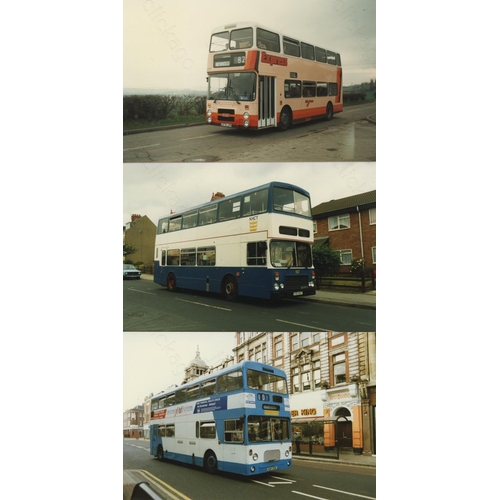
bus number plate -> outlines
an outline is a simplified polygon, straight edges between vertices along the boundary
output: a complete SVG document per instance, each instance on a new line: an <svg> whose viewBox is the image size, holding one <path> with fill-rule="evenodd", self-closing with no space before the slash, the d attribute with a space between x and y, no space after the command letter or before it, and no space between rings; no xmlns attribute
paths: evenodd
<svg viewBox="0 0 500 500"><path fill-rule="evenodd" d="M297 292L293 292L294 297L295 296L298 296L303 295L303 292L301 291L295 291Z"/></svg>
<svg viewBox="0 0 500 500"><path fill-rule="evenodd" d="M221 123L220 125L224 127L226 127L231 128L232 126L232 124L228 123Z"/></svg>
<svg viewBox="0 0 500 500"><path fill-rule="evenodd" d="M273 467L269 467L268 466L267 471L273 471L278 469L278 467L276 466L271 466Z"/></svg>

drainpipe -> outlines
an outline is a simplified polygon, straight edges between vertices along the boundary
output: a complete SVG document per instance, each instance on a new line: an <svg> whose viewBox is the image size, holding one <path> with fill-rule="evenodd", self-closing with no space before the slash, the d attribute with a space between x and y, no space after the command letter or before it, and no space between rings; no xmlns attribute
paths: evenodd
<svg viewBox="0 0 500 500"><path fill-rule="evenodd" d="M361 217L360 213L359 206L357 206L358 217L359 221L360 242L361 248L361 255L363 266L363 272L365 267L364 258L364 254L363 239L362 232Z"/></svg>

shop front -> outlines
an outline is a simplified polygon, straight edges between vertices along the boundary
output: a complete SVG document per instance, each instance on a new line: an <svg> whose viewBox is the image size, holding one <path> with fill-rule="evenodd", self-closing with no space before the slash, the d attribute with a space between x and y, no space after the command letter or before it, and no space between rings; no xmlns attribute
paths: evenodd
<svg viewBox="0 0 500 500"><path fill-rule="evenodd" d="M330 389L308 393L292 395L291 400L292 434L293 438L293 453L298 454L303 454L323 456L338 457L340 450L361 453L363 448L363 439L361 409L361 400L349 385L339 389Z"/></svg>

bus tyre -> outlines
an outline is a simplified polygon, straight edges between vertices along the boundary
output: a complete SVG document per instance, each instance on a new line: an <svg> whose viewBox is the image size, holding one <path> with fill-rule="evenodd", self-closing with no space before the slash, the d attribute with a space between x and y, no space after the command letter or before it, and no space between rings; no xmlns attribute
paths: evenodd
<svg viewBox="0 0 500 500"><path fill-rule="evenodd" d="M163 461L164 459L164 454L162 445L159 445L157 449L157 457L159 461Z"/></svg>
<svg viewBox="0 0 500 500"><path fill-rule="evenodd" d="M207 472L211 474L215 474L216 473L218 469L218 465L217 458L214 452L210 450L205 454L204 466Z"/></svg>
<svg viewBox="0 0 500 500"><path fill-rule="evenodd" d="M279 127L281 131L286 131L290 127L292 120L292 116L290 108L286 107L284 108L283 108L281 112L280 117Z"/></svg>
<svg viewBox="0 0 500 500"><path fill-rule="evenodd" d="M167 277L167 287L168 291L173 292L176 290L176 279L174 274L173 273L169 273Z"/></svg>
<svg viewBox="0 0 500 500"><path fill-rule="evenodd" d="M228 276L223 280L222 290L223 296L228 300L232 301L236 299L238 295L238 284L236 280L233 276Z"/></svg>
<svg viewBox="0 0 500 500"><path fill-rule="evenodd" d="M330 102L329 102L326 109L326 120L329 121L333 118L333 113L334 115L332 103Z"/></svg>

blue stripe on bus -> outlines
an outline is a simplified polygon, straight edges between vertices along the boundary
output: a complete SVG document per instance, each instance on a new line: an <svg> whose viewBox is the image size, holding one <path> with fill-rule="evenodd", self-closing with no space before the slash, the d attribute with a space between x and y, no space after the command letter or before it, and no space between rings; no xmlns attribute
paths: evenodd
<svg viewBox="0 0 500 500"><path fill-rule="evenodd" d="M238 295L269 299L272 295L276 272L280 273L280 282L284 282L286 276L308 276L308 282L312 280L312 269L280 268L271 269L260 267L228 267L212 266L208 267L188 266L160 266L157 260L154 264L154 282L166 287L167 277L170 272L174 273L176 280L176 287L194 290L221 293L221 287L224 277L228 275L235 276L238 284ZM236 277L237 272L241 275Z"/></svg>
<svg viewBox="0 0 500 500"><path fill-rule="evenodd" d="M218 471L227 472L245 475L255 475L273 471L286 469L292 467L292 458L283 459L276 461L263 463L258 461L254 464L244 464L220 460L217 456L217 465ZM203 457L194 457L194 462L192 455L170 452L167 451L163 454L165 459L181 463L190 464L199 467L203 467ZM254 467L254 472L250 469ZM157 444L161 444L160 440Z"/></svg>

